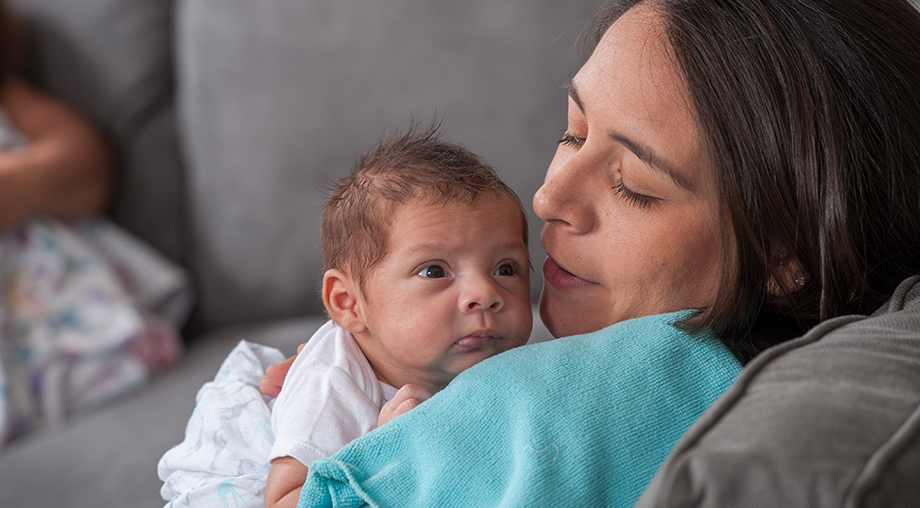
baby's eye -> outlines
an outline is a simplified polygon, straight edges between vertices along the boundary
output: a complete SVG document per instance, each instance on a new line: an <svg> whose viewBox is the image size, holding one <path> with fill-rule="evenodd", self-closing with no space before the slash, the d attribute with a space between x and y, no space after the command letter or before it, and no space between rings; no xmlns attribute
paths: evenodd
<svg viewBox="0 0 920 508"><path fill-rule="evenodd" d="M441 278L446 277L446 270L442 267L438 265L431 265L423 268L417 275L428 278Z"/></svg>
<svg viewBox="0 0 920 508"><path fill-rule="evenodd" d="M495 270L494 275L499 276L513 276L515 273L515 269L513 265L506 263L500 266Z"/></svg>

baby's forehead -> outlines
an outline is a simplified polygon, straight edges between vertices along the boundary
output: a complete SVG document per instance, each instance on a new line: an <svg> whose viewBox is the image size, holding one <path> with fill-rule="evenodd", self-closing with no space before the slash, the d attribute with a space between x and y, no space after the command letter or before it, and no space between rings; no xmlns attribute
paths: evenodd
<svg viewBox="0 0 920 508"><path fill-rule="evenodd" d="M485 191L473 196L467 196L451 198L428 195L416 196L400 202L395 202L390 205L386 212L389 225L393 225L397 218L412 214L435 214L447 208L461 215L464 211L481 210L488 210L497 214L512 217L521 216L523 221L526 221L526 215L518 201L514 197L498 192ZM473 220L468 213L463 215Z"/></svg>
<svg viewBox="0 0 920 508"><path fill-rule="evenodd" d="M501 221L503 227L520 225L520 241L525 244L526 215L516 199L503 193L484 192L471 199L453 199L449 200L426 197L415 197L400 203L393 203L386 212L386 223L385 228L388 238L411 236L416 243L423 243L426 237L451 237L450 227L470 221L491 222L497 217L508 217ZM430 224L445 220L449 223L443 228L435 228L425 227ZM484 235L479 241L496 240L490 235ZM510 243L517 239L503 238L506 243ZM392 242L390 240L387 251L392 250Z"/></svg>

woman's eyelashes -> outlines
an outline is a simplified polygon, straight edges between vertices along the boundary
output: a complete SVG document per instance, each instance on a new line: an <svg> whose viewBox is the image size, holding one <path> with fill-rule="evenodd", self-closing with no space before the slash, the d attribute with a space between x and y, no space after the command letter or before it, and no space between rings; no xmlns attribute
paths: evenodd
<svg viewBox="0 0 920 508"><path fill-rule="evenodd" d="M613 188L617 194L625 199L628 203L641 209L648 209L661 199L635 192L625 186L622 180L618 178ZM579 148L585 143L586 138L577 137L566 131L559 140L559 144Z"/></svg>
<svg viewBox="0 0 920 508"><path fill-rule="evenodd" d="M657 203L660 199L655 197L649 196L635 192L626 187L621 179L618 179L613 188L616 194L622 197L630 204L641 209L647 209Z"/></svg>
<svg viewBox="0 0 920 508"><path fill-rule="evenodd" d="M575 136L566 131L559 140L558 143L566 146L579 147L583 145L586 139Z"/></svg>

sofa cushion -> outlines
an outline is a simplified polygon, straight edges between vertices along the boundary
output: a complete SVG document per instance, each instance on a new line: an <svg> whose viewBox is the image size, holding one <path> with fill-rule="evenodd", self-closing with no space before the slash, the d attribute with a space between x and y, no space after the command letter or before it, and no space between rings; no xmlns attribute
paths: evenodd
<svg viewBox="0 0 920 508"><path fill-rule="evenodd" d="M114 144L122 161L111 206L114 219L173 259L183 261L182 229L183 225L182 168L173 110L172 36L173 2L142 0L82 0L78 2L55 0L11 0L10 4L26 26L27 40L26 68L27 76L40 87L70 103L96 123Z"/></svg>
<svg viewBox="0 0 920 508"><path fill-rule="evenodd" d="M157 476L157 462L165 452L182 441L189 417L196 403L196 394L205 382L212 380L227 354L242 340L277 348L287 355L295 353L297 345L307 340L326 320L321 315L307 318L257 325L226 328L198 338L179 365L157 377L150 385L139 392L69 421L58 428L45 428L15 442L0 455L0 506L37 508L54 507L157 507L165 504L160 495L161 482Z"/></svg>
<svg viewBox="0 0 920 508"><path fill-rule="evenodd" d="M194 236L196 241L195 270L200 277L200 316L207 325L322 311L317 289L322 275L318 220L329 182L347 174L359 154L386 130L407 125L413 116L422 123L437 115L443 117L442 134L483 154L527 204L543 179L565 121L565 97L556 89L578 66L572 55L573 41L599 2L595 0L481 0L458 3L419 0L361 1L178 0L177 13L179 117L187 149ZM536 264L541 261L539 235L533 233L531 245ZM540 222L531 213L531 230L539 232ZM535 297L541 285L538 272L532 282Z"/></svg>
<svg viewBox="0 0 920 508"><path fill-rule="evenodd" d="M707 507L740 506L877 507L916 506L920 496L920 297L920 276L903 282L887 305L871 317L851 316L826 321L801 338L765 351L747 366L737 381L681 439L639 502L637 507Z"/></svg>

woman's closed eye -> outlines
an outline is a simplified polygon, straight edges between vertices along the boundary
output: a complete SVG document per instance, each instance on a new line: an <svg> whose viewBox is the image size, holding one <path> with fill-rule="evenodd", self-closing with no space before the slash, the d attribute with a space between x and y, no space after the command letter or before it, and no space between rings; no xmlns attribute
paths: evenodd
<svg viewBox="0 0 920 508"><path fill-rule="evenodd" d="M418 275L427 278L437 279L438 278L442 278L447 276L447 272L442 266L438 265L429 265L422 268L417 274Z"/></svg>
<svg viewBox="0 0 920 508"><path fill-rule="evenodd" d="M641 209L648 209L659 202L660 198L650 196L638 193L631 190L624 185L622 179L618 179L613 188L616 194L623 197L628 203Z"/></svg>
<svg viewBox="0 0 920 508"><path fill-rule="evenodd" d="M618 179L613 188L617 194L623 197L628 203L641 209L647 209L660 201L660 198L650 196L633 191L624 185L622 179ZM577 137L566 131L558 141L559 144L576 148L579 148L584 145L586 138Z"/></svg>
<svg viewBox="0 0 920 508"><path fill-rule="evenodd" d="M586 138L577 137L573 135L566 131L559 140L558 143L562 145L576 147L580 147L585 143Z"/></svg>

